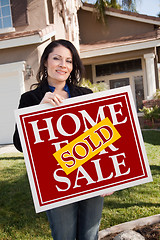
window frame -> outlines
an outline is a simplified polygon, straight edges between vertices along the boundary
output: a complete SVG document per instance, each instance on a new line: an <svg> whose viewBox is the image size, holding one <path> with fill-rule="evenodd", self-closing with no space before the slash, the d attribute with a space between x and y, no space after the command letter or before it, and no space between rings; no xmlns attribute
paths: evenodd
<svg viewBox="0 0 160 240"><path fill-rule="evenodd" d="M144 96L145 99L146 97L145 86L146 82L145 78L144 73L143 59L139 57L138 58L128 59L124 60L126 61L128 60L141 59L141 64L142 68L143 69L134 71L119 73L115 73L110 75L106 75L97 77L96 74L96 65L100 65L98 63L96 64L92 64L93 82L94 83L100 82L104 82L108 84L109 87L110 85L109 81L112 80L117 80L118 78L121 79L125 78L129 78L129 84L131 88L135 104L137 106L136 100L135 89L135 85L134 78L139 77L137 76L142 76L143 78ZM108 62L101 62L101 64L108 64ZM142 113L137 112L139 117ZM124 61L123 59L122 62ZM118 62L120 62L119 60Z"/></svg>
<svg viewBox="0 0 160 240"><path fill-rule="evenodd" d="M1 15L0 19L2 19L2 22L5 18L2 14L2 8L5 7L9 7L10 15L7 15L10 17L11 25L10 27L4 27L3 25L1 29L0 27L0 34L10 32L14 32L15 30L15 28L13 26L13 21L12 17L11 4L10 0L7 1L9 2L5 5L1 6L1 3L0 6L0 10L2 17Z"/></svg>

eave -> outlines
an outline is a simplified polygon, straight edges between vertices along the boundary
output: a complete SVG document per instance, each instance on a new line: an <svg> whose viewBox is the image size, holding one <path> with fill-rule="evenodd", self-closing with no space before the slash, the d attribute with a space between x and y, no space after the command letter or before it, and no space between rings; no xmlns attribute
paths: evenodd
<svg viewBox="0 0 160 240"><path fill-rule="evenodd" d="M105 14L109 16L111 16L125 19L135 21L141 22L149 24L157 25L160 26L160 18L158 17L150 16L142 14L140 14L132 12L126 11L110 8L106 8ZM95 5L91 4L84 3L82 7L81 7L82 9L87 11L94 12L95 10L94 6Z"/></svg>
<svg viewBox="0 0 160 240"><path fill-rule="evenodd" d="M17 33L13 33L9 35L0 36L0 49L4 49L17 47L42 43L54 36L55 36L55 32L53 28L44 28L46 29L31 31L21 32Z"/></svg>
<svg viewBox="0 0 160 240"><path fill-rule="evenodd" d="M160 32L158 29L157 31L149 32L145 34L134 36L130 36L112 41L103 41L91 44L84 44L80 45L80 57L83 59L90 58L107 55L120 53L133 51L145 49L154 48L160 46Z"/></svg>

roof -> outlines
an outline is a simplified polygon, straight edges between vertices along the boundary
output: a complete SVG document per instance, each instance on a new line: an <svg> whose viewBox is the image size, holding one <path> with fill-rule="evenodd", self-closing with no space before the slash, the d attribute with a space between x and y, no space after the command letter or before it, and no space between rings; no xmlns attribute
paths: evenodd
<svg viewBox="0 0 160 240"><path fill-rule="evenodd" d="M132 20L136 21L145 22L149 24L152 24L160 26L160 17L158 17L150 16L133 12L121 10L112 8L107 8L106 6L105 11L106 15L107 15L123 18ZM84 3L82 7L80 7L84 10L89 11L94 11L95 8L93 4Z"/></svg>
<svg viewBox="0 0 160 240"><path fill-rule="evenodd" d="M87 58L100 56L117 53L143 49L159 46L160 46L160 29L158 29L151 32L146 33L144 34L131 36L123 37L113 41L106 41L106 40L98 42L91 44L81 44L80 47L81 58Z"/></svg>
<svg viewBox="0 0 160 240"><path fill-rule="evenodd" d="M22 46L32 44L38 43L42 42L55 35L54 26L55 25L50 25L43 29L32 30L17 32L13 32L2 34L0 34L0 49L2 49L10 47Z"/></svg>

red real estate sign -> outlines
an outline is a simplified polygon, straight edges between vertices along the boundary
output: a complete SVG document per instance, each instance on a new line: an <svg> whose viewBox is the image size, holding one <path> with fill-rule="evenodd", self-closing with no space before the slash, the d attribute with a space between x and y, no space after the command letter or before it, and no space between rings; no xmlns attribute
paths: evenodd
<svg viewBox="0 0 160 240"><path fill-rule="evenodd" d="M48 104L44 104L16 110L16 120L21 141L30 184L36 212L39 212L71 203L103 194L108 192L115 191L152 181L152 178L146 154L143 140L131 92L130 87L124 87L115 89L86 95L78 97L67 99L59 106L53 107ZM58 163L62 161L69 170L67 174L62 166ZM77 164L80 164L71 171L70 168ZM58 150L61 153L56 157ZM58 162L59 156L63 158ZM82 161L85 156L87 160ZM96 154L92 153L97 150Z"/></svg>

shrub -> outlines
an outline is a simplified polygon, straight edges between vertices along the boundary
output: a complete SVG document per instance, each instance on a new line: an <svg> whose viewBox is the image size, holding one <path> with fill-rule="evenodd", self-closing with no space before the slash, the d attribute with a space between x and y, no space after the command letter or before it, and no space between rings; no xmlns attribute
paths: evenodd
<svg viewBox="0 0 160 240"><path fill-rule="evenodd" d="M154 94L154 99L157 99L155 100L160 99L160 89L157 89L155 95Z"/></svg>
<svg viewBox="0 0 160 240"><path fill-rule="evenodd" d="M89 88L94 92L98 92L108 90L109 88L108 84L104 82L98 83L91 83L90 80L84 79L83 79L81 83L82 88L83 87L88 87Z"/></svg>
<svg viewBox="0 0 160 240"><path fill-rule="evenodd" d="M149 120L152 121L153 125L155 121L159 119L160 119L160 107L156 105L157 106L155 106L148 108L144 106L143 109L139 109L141 113L142 111L144 114L144 118Z"/></svg>

